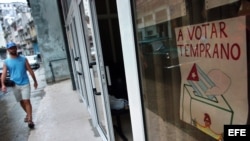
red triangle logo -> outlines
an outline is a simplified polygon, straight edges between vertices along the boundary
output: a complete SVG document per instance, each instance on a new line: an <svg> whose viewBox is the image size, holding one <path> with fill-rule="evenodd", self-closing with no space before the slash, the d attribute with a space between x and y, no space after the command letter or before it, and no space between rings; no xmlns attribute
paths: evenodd
<svg viewBox="0 0 250 141"><path fill-rule="evenodd" d="M199 81L199 77L197 71L196 64L194 64L191 70L187 79L188 80L195 81Z"/></svg>

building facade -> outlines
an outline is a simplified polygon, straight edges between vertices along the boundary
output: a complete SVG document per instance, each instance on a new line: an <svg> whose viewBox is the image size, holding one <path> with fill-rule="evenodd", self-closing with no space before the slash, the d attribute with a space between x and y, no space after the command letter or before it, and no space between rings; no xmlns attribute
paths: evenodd
<svg viewBox="0 0 250 141"><path fill-rule="evenodd" d="M18 52L21 54L27 55L31 55L40 53L37 44L36 33L35 28L33 23L33 19L31 16L30 9L27 4L28 3L20 2L6 2L4 3L0 3L0 12L1 30L3 34L1 38L5 44L5 45L2 46L5 47L6 42L12 41L16 43L18 46Z"/></svg>
<svg viewBox="0 0 250 141"><path fill-rule="evenodd" d="M72 78L78 92L84 104L88 109L92 119L93 124L97 129L103 140L112 141L122 138L126 140L145 141L165 141L169 140L178 141L186 140L191 141L207 141L224 140L224 125L250 125L249 99L248 66L249 58L248 50L250 1L246 0L218 1L212 0L193 0L189 1L179 0L100 0L59 0L55 2L46 1L41 6L35 0L29 0L30 6L36 8L41 7L46 3L51 6L57 5L59 14L45 15L43 20L45 24L52 16L60 16L61 20L62 31L65 36L65 48L68 52L69 68L72 68ZM128 100L130 107L117 110L110 107L110 96L115 96L116 98Z"/></svg>
<svg viewBox="0 0 250 141"><path fill-rule="evenodd" d="M42 60L44 65L43 65L45 72L46 82L48 83L52 83L66 79L69 79L72 72L69 69L68 65L67 48L66 46L62 28L63 26L65 26L60 23L60 16L58 10L57 1L46 0L42 1L38 0L30 0L32 1L27 1L27 3L30 7L32 12L31 13L32 18L33 16L33 21L28 24L34 26L34 28L36 32L36 38L31 38L32 39L36 39L37 41L36 47L37 45L42 58ZM34 32L31 32L31 35L35 35ZM75 89L75 86L72 87Z"/></svg>

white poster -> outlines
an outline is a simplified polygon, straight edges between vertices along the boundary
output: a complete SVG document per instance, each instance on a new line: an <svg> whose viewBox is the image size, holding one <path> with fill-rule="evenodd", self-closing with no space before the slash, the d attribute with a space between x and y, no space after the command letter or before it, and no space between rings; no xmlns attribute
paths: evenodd
<svg viewBox="0 0 250 141"><path fill-rule="evenodd" d="M248 102L247 71L246 42L246 20L244 16L235 18L216 21L181 27L175 29L176 39L180 64L182 80L180 106L180 117L184 122L188 123L209 135L218 140L222 140L224 125L237 124L246 124L248 116Z"/></svg>

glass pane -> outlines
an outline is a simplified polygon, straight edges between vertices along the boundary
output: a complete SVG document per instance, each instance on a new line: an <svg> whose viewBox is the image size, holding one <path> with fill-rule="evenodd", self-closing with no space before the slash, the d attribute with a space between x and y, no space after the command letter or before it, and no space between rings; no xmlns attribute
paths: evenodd
<svg viewBox="0 0 250 141"><path fill-rule="evenodd" d="M235 0L231 1L199 0L186 1L182 0L135 0L135 12L137 36L137 45L142 93L147 136L149 141L153 141L157 140L164 141L181 141L185 140L192 141L201 141L223 140L223 130L225 124L249 124L248 116L249 112L248 90L247 83L247 59L246 44L248 37L246 34L246 29L249 25L247 14L249 14L249 2Z"/></svg>
<svg viewBox="0 0 250 141"><path fill-rule="evenodd" d="M86 26L83 26L86 24L82 24L86 21L87 21L85 17L85 14L83 6L83 2L81 1L80 5L79 3L79 7L81 18L80 16L81 20L81 24L83 28L83 31L85 31ZM85 81L83 77L82 76L83 81L82 79L84 85L82 87L83 90L82 95L88 107L89 105L89 104L86 88ZM90 54L90 43L88 41L84 40L85 42L85 47L87 51L88 56L86 57L90 58L88 60L92 62L92 58ZM86 39L85 35L84 33L84 38ZM82 70L83 72L83 67ZM88 37L88 34L87 35Z"/></svg>
<svg viewBox="0 0 250 141"><path fill-rule="evenodd" d="M97 60L96 55L96 48L93 43L92 37L94 32L91 25L93 24L89 19L90 15L89 14L91 13L89 9L89 3L87 2L82 3L84 4L83 7L80 7L81 9L82 20L85 26L82 28L87 30L85 33L86 43L86 47L89 58L89 63L92 68L90 69L92 80L94 96L95 101L96 109L98 120L98 122L105 135L107 134L107 124L105 120L105 106L103 98L103 94L101 94L101 90L102 92L100 85L101 79L99 75L98 74L97 66L95 61Z"/></svg>
<svg viewBox="0 0 250 141"><path fill-rule="evenodd" d="M70 7L71 1L73 0L66 0L67 2L68 7Z"/></svg>
<svg viewBox="0 0 250 141"><path fill-rule="evenodd" d="M89 12L87 8L84 9L84 6L82 1L79 6L81 17L82 24L81 24L83 28L85 41L85 45L88 56L88 59L90 63L95 62L95 53L96 55L95 49L93 45L92 34L92 30L90 25L90 21ZM85 6L86 8L87 4L85 1Z"/></svg>

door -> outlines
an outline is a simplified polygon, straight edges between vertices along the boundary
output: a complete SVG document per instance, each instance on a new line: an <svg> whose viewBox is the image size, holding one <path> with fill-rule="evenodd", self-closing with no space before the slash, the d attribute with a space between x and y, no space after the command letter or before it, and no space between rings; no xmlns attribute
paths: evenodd
<svg viewBox="0 0 250 141"><path fill-rule="evenodd" d="M71 59L71 63L73 71L73 74L76 86L76 90L79 90L79 85L78 81L79 81L77 76L76 69L76 65L74 59L76 55L75 54L73 40L72 42L73 38L72 40L72 34L70 28L71 24L70 22L67 26L66 30L67 32L67 37L69 44L69 48L70 52L71 56L70 54Z"/></svg>
<svg viewBox="0 0 250 141"><path fill-rule="evenodd" d="M80 14L83 27L82 28L82 29L84 33L85 43L85 47L87 54L88 60L87 58L89 69L89 73L91 77L92 88L94 105L95 108L93 113L95 113L96 125L98 131L102 137L102 138L111 141L115 140L114 139L113 128L111 116L110 111L109 99L108 95L106 79L104 63L102 55L102 51L100 49L100 43L99 38L98 29L95 19L95 9L94 2L92 1L85 2L81 1L79 5Z"/></svg>
<svg viewBox="0 0 250 141"><path fill-rule="evenodd" d="M79 44L78 38L79 34L77 29L76 22L75 18L73 18L73 24L72 28L75 45L76 57L73 59L75 60L77 65L77 69L76 72L79 78L80 88L79 87L80 91L80 95L83 100L85 103L87 107L89 107L89 103L87 95L85 80L84 75L83 69L83 65L82 60L83 60Z"/></svg>
<svg viewBox="0 0 250 141"><path fill-rule="evenodd" d="M77 31L79 30L77 30L75 17L72 17L72 20L70 24L70 31L72 32L69 32L70 34L68 38L71 38L72 43L71 43L73 47L72 51L72 55L70 55L74 57L72 59L73 61L73 65L75 66L74 73L75 78L76 76L77 85L77 89L79 92L81 98L87 107L89 107L89 103L87 95L85 80L84 75L83 69L82 58L78 39L79 33Z"/></svg>

